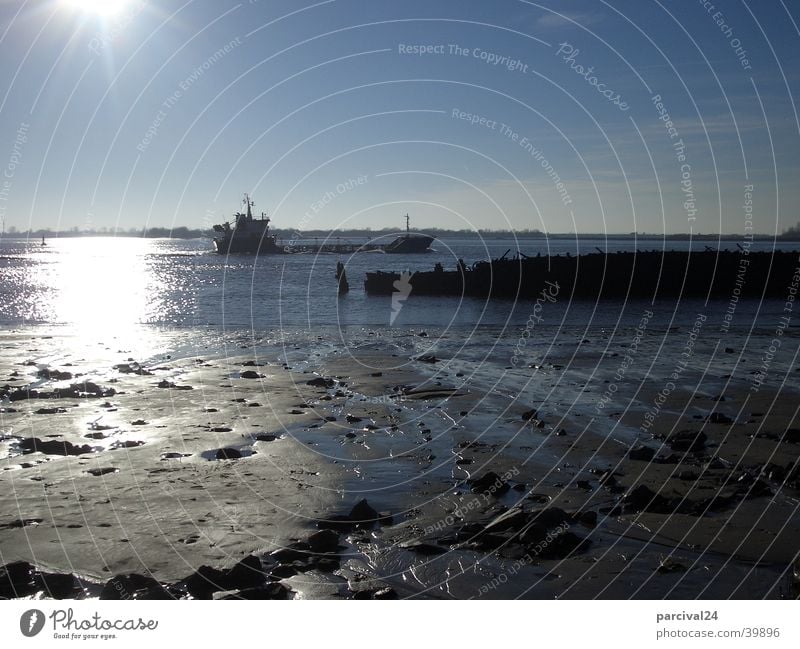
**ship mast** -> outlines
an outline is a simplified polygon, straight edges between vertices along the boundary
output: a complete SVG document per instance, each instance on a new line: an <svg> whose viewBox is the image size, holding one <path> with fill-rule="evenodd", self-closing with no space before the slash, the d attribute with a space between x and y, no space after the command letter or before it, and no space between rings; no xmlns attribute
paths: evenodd
<svg viewBox="0 0 800 649"><path fill-rule="evenodd" d="M247 211L246 215L248 221L252 220L252 216L251 207L254 206L254 202L250 200L249 194L245 193L244 196L244 202L247 207Z"/></svg>
<svg viewBox="0 0 800 649"><path fill-rule="evenodd" d="M408 213L405 217L406 219L406 226L407 234L410 233L410 218Z"/></svg>

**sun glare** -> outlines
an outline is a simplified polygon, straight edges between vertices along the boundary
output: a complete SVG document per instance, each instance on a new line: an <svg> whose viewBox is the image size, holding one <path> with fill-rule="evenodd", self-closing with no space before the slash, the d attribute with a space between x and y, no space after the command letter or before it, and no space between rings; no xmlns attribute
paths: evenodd
<svg viewBox="0 0 800 649"><path fill-rule="evenodd" d="M129 2L129 0L62 0L65 4L86 13L91 13L96 15L109 16L115 15L123 10Z"/></svg>

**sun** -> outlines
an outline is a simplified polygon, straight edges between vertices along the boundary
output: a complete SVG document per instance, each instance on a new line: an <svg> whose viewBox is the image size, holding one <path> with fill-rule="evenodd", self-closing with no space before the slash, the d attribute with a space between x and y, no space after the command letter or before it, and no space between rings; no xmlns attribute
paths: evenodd
<svg viewBox="0 0 800 649"><path fill-rule="evenodd" d="M129 4L129 0L61 0L65 4L86 13L104 16L111 16L120 12Z"/></svg>

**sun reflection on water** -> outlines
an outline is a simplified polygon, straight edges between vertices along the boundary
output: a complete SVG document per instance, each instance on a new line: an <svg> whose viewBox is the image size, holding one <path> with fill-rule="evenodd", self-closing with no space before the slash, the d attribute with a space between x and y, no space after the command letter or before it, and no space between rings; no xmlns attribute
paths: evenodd
<svg viewBox="0 0 800 649"><path fill-rule="evenodd" d="M134 341L141 330L141 324L151 320L154 301L150 299L162 290L148 260L152 242L135 238L75 238L50 242L39 254L47 256L47 262L37 266L32 281L40 287L39 297L45 304L36 309L50 321L66 325L77 338L94 341L110 337Z"/></svg>

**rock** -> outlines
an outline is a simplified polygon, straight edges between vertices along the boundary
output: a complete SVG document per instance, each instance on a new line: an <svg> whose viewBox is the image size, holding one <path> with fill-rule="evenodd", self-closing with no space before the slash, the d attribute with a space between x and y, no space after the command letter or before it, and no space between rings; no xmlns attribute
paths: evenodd
<svg viewBox="0 0 800 649"><path fill-rule="evenodd" d="M399 547L424 556L432 556L444 554L447 550L439 546L423 542L412 542L410 543L400 544Z"/></svg>
<svg viewBox="0 0 800 649"><path fill-rule="evenodd" d="M707 422L715 424L730 424L734 423L733 419L722 413L718 412L712 412L707 418Z"/></svg>
<svg viewBox="0 0 800 649"><path fill-rule="evenodd" d="M282 600L287 599L291 591L284 585L277 583L269 583L256 588L244 589L234 593L222 597L223 600Z"/></svg>
<svg viewBox="0 0 800 649"><path fill-rule="evenodd" d="M102 468L96 468L87 470L86 472L94 476L100 476L105 475L111 473L115 473L119 471L119 469L112 467L106 467Z"/></svg>
<svg viewBox="0 0 800 649"><path fill-rule="evenodd" d="M695 452L702 451L705 447L707 437L705 433L701 431L697 432L691 431L680 431L670 435L666 440L666 444L674 451L679 452Z"/></svg>
<svg viewBox="0 0 800 649"><path fill-rule="evenodd" d="M281 438L277 435L265 433L260 433L253 436L254 441L271 442Z"/></svg>
<svg viewBox="0 0 800 649"><path fill-rule="evenodd" d="M152 372L144 369L136 362L132 362L130 363L126 363L115 365L114 368L118 371L123 374L133 374L143 376L149 376L153 374Z"/></svg>
<svg viewBox="0 0 800 649"><path fill-rule="evenodd" d="M37 592L37 586L35 582L35 570L33 566L27 562L21 561L17 561L6 565L0 568L0 598L5 599L13 599L27 596Z"/></svg>
<svg viewBox="0 0 800 649"><path fill-rule="evenodd" d="M142 419L138 419L131 422L131 425L136 426L148 425L147 424L148 422Z"/></svg>
<svg viewBox="0 0 800 649"><path fill-rule="evenodd" d="M594 527L597 523L598 516L597 512L593 511L582 511L580 512L576 512L573 516L574 519L581 523L590 527Z"/></svg>
<svg viewBox="0 0 800 649"><path fill-rule="evenodd" d="M242 456L241 452L236 449L232 448L223 448L216 451L215 458L218 460L227 460L240 459Z"/></svg>
<svg viewBox="0 0 800 649"><path fill-rule="evenodd" d="M41 369L37 372L37 376L44 379L60 381L65 380L69 380L73 378L72 373L65 371L61 371L45 368Z"/></svg>
<svg viewBox="0 0 800 649"><path fill-rule="evenodd" d="M63 442L50 440L44 441L37 438L26 438L21 441L19 445L24 453L40 452L44 454L52 455L71 456L93 453L93 449L88 445L74 445L67 441Z"/></svg>
<svg viewBox="0 0 800 649"><path fill-rule="evenodd" d="M380 517L379 513L370 506L366 499L361 499L352 509L349 514L349 518L352 523L357 526L370 526L378 522Z"/></svg>
<svg viewBox="0 0 800 649"><path fill-rule="evenodd" d="M357 423L359 422L363 420L361 419L363 418L349 414L346 417L346 421L349 423Z"/></svg>
<svg viewBox="0 0 800 649"><path fill-rule="evenodd" d="M640 446L636 448L632 448L629 452L628 457L631 460L650 462L654 458L655 454L655 450L649 447L645 446Z"/></svg>
<svg viewBox="0 0 800 649"><path fill-rule="evenodd" d="M40 408L35 411L34 410L34 414L42 414L46 415L57 414L62 414L67 412L66 408L49 407L51 408Z"/></svg>
<svg viewBox="0 0 800 649"><path fill-rule="evenodd" d="M131 573L131 574L115 576L104 585L99 597L102 600L159 600L172 598L163 586L152 577Z"/></svg>
<svg viewBox="0 0 800 649"><path fill-rule="evenodd" d="M800 429L796 428L790 428L785 431L783 437L783 441L787 443L796 444L800 443Z"/></svg>
<svg viewBox="0 0 800 649"><path fill-rule="evenodd" d="M240 377L244 379L258 379L265 378L265 375L259 373L251 370L248 370L240 373Z"/></svg>
<svg viewBox="0 0 800 649"><path fill-rule="evenodd" d="M421 362L434 364L439 362L439 359L435 355L431 354L427 354L416 357L414 357L411 359Z"/></svg>
<svg viewBox="0 0 800 649"><path fill-rule="evenodd" d="M226 572L226 579L225 581L226 589L246 589L260 587L266 582L266 576L260 558L254 555L249 555L243 559Z"/></svg>
<svg viewBox="0 0 800 649"><path fill-rule="evenodd" d="M657 572L663 574L673 573L680 572L684 572L687 570L686 566L676 562L670 557L664 557L660 562Z"/></svg>
<svg viewBox="0 0 800 649"><path fill-rule="evenodd" d="M535 408L527 411L522 414L522 421L529 421L538 419L538 412Z"/></svg>
<svg viewBox="0 0 800 649"><path fill-rule="evenodd" d="M82 591L82 587L74 575L68 574L42 573L40 576L42 587L46 595L54 599L72 599L77 597Z"/></svg>
<svg viewBox="0 0 800 649"><path fill-rule="evenodd" d="M334 387L335 383L333 379L322 377L317 377L306 382L307 385L326 388L326 389Z"/></svg>
<svg viewBox="0 0 800 649"><path fill-rule="evenodd" d="M397 594L391 587L387 587L375 591L372 595L372 599L377 600L394 600L398 598Z"/></svg>
<svg viewBox="0 0 800 649"><path fill-rule="evenodd" d="M278 580L292 577L298 573L297 568L290 565L282 564L273 568L270 572L271 577Z"/></svg>
<svg viewBox="0 0 800 649"><path fill-rule="evenodd" d="M629 491L623 498L622 501L626 508L632 511L646 511L654 513L671 513L673 509L667 499L653 491L645 485L640 485Z"/></svg>
<svg viewBox="0 0 800 649"><path fill-rule="evenodd" d="M339 545L339 534L330 528L313 533L307 540L307 542L313 552L318 553L328 553L337 552Z"/></svg>
<svg viewBox="0 0 800 649"><path fill-rule="evenodd" d="M227 576L221 571L209 566L203 565L198 568L197 571L183 581L185 587L190 596L196 599L210 599L212 594L215 592L226 589L227 581Z"/></svg>
<svg viewBox="0 0 800 649"><path fill-rule="evenodd" d="M478 478L467 480L473 493L483 493L497 496L509 491L509 486L505 479L493 472L490 471Z"/></svg>

